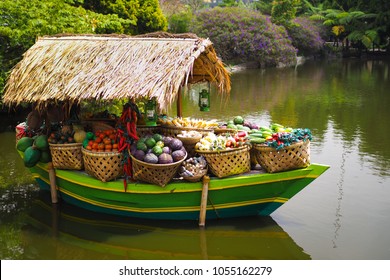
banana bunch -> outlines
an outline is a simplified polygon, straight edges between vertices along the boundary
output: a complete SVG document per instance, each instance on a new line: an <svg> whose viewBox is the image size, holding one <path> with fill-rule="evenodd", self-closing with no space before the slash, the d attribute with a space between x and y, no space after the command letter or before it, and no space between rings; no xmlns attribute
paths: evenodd
<svg viewBox="0 0 390 280"><path fill-rule="evenodd" d="M195 128L212 129L216 128L220 125L214 120L207 121L202 119L188 118L184 118L178 117L174 118L168 117L164 117L166 118L160 118L159 121L162 125L171 126L182 127L191 128Z"/></svg>

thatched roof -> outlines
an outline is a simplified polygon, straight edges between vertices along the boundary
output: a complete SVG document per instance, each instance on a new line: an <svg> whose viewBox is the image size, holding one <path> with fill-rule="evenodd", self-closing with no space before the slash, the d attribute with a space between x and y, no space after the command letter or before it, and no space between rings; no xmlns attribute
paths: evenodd
<svg viewBox="0 0 390 280"><path fill-rule="evenodd" d="M116 35L77 35L42 37L25 53L23 58L14 68L7 81L3 100L6 105L15 105L26 102L41 105L53 101L68 101L75 103L89 99L102 100L150 98L156 97L161 109L167 107L175 100L181 86L207 79L215 84L220 94L228 94L230 90L230 75L217 55L210 40L186 34L180 36L164 33L159 33L148 36L133 37Z"/></svg>

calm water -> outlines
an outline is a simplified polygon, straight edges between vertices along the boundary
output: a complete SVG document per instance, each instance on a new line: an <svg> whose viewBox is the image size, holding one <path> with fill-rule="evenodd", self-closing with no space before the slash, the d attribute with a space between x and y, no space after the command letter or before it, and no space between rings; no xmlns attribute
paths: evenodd
<svg viewBox="0 0 390 280"><path fill-rule="evenodd" d="M390 259L390 253L390 108L390 62L383 60L336 60L324 62L308 62L294 69L279 69L253 70L236 73L232 76L233 89L230 98L221 102L213 96L211 113L197 112L195 96L191 91L184 100L183 114L187 116L222 119L229 119L238 115L262 125L276 122L295 127L310 128L314 137L311 148L311 161L332 166L328 171L274 213L271 217L208 221L204 230L200 230L195 222L145 222L138 220L98 216L66 205L51 206L48 193L40 193L14 149L14 134L9 132L0 133L0 259L321 259Z"/></svg>

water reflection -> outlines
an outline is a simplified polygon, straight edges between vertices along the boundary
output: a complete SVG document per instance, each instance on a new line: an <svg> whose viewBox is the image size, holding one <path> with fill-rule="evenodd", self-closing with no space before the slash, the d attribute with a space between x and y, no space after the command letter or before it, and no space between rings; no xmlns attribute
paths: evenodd
<svg viewBox="0 0 390 280"><path fill-rule="evenodd" d="M40 192L39 196L33 203L31 210L28 215L27 223L22 229L24 238L25 250L25 258L30 259L306 259L310 258L271 217L261 217L208 221L205 229L199 229L196 223L192 221L148 221L99 215L64 204L56 206L50 203L50 195L46 192Z"/></svg>

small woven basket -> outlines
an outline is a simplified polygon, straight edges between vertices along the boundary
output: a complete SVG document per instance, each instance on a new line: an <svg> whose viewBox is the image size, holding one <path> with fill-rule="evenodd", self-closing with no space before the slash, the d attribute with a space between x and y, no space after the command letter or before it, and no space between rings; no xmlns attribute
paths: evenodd
<svg viewBox="0 0 390 280"><path fill-rule="evenodd" d="M250 171L251 167L250 156L250 148L247 144L241 147L228 150L218 151L204 151L196 150L197 153L205 158L208 164L210 171L217 177L221 178L233 175L245 173Z"/></svg>
<svg viewBox="0 0 390 280"><path fill-rule="evenodd" d="M161 126L160 131L161 129L161 133L167 136L176 137L176 136L184 131L196 131L200 133L204 136L206 136L209 132L213 132L215 130L211 129L197 128L190 127L186 127L168 126Z"/></svg>
<svg viewBox="0 0 390 280"><path fill-rule="evenodd" d="M203 169L202 169L199 174L192 176L182 176L184 180L191 182L196 182L200 181L203 177L203 176L207 174L208 170L207 168Z"/></svg>
<svg viewBox="0 0 390 280"><path fill-rule="evenodd" d="M123 154L118 152L92 152L83 148L82 149L83 159L84 161L85 171L90 175L102 181L103 182L107 182L117 178L123 175L123 165L122 167Z"/></svg>
<svg viewBox="0 0 390 280"><path fill-rule="evenodd" d="M132 161L133 179L157 185L161 187L164 187L172 180L181 164L186 158L188 154L181 160L173 163L167 164L153 164L144 162L137 159L131 155Z"/></svg>
<svg viewBox="0 0 390 280"><path fill-rule="evenodd" d="M71 144L49 144L52 159L53 167L59 169L80 170L84 168L83 159L81 150L82 146L82 143L73 143Z"/></svg>
<svg viewBox="0 0 390 280"><path fill-rule="evenodd" d="M253 149L252 155L255 156L256 160L261 166L264 169L269 173L273 173L295 169L304 168L310 165L310 140L298 142L279 150L274 149L276 148L266 146L263 144L254 144L252 149Z"/></svg>

